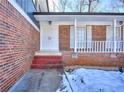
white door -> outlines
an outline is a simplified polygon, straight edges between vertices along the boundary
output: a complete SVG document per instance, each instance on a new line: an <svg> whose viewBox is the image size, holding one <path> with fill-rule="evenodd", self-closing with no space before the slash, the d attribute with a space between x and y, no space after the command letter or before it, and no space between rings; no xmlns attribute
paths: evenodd
<svg viewBox="0 0 124 93"><path fill-rule="evenodd" d="M59 51L59 44L58 41L59 43L58 36L58 26L56 25L52 25L46 24L48 25L42 25L41 38L41 50L48 51Z"/></svg>

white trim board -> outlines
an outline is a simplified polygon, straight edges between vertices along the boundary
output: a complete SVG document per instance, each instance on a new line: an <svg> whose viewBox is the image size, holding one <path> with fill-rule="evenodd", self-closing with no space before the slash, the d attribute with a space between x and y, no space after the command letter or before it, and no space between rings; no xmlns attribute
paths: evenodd
<svg viewBox="0 0 124 93"><path fill-rule="evenodd" d="M82 21L82 22L77 20L77 24L78 26L82 26L85 25L83 26L90 25L112 25L113 23L113 21ZM52 21L52 24L57 25L74 25L74 21ZM40 22L41 24L45 23L48 24L48 22L42 22L44 21Z"/></svg>
<svg viewBox="0 0 124 93"><path fill-rule="evenodd" d="M62 56L62 53L58 51L50 51L52 50L48 51L50 50L44 51L43 50L41 51L35 52L35 56Z"/></svg>
<svg viewBox="0 0 124 93"><path fill-rule="evenodd" d="M95 21L113 21L115 19L119 21L120 21L124 20L124 16L114 15L106 16L108 15L42 15L38 14L40 15L34 15L36 19L43 22L46 21L74 21L75 17L77 20L78 21L92 21L90 20Z"/></svg>
<svg viewBox="0 0 124 93"><path fill-rule="evenodd" d="M8 0L13 7L17 10L19 10L17 11L23 15L21 16L24 16L27 21L38 31L40 31L38 27L37 27L31 19L24 11L16 2L15 0Z"/></svg>

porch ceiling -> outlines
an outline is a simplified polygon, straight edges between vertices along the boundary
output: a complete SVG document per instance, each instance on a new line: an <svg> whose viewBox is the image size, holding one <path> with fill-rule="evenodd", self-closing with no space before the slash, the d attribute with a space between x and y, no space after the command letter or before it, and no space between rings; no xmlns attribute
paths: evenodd
<svg viewBox="0 0 124 93"><path fill-rule="evenodd" d="M74 20L76 17L78 21L114 21L112 20L117 19L119 21L124 21L124 13L77 13L79 12L75 13L69 13L71 12L67 13L68 12L64 13L66 12L62 13L63 12L59 13L61 12L56 13L52 12L54 13L47 13L43 12L45 13L41 12L43 13L39 12L35 12L34 14L35 18L39 21L74 21Z"/></svg>

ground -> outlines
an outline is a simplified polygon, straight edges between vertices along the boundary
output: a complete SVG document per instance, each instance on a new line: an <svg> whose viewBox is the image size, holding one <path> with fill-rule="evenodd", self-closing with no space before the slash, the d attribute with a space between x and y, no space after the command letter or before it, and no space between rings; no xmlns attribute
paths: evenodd
<svg viewBox="0 0 124 93"><path fill-rule="evenodd" d="M82 67L80 68L63 69L65 70L59 69L32 69L27 72L10 90L10 91L15 92L19 92L17 91L23 92L27 91L32 92L55 92L55 91L59 92L63 91L64 92L97 92L101 91L114 92L124 92L124 73L122 73L118 71L109 71L94 69L86 69Z"/></svg>
<svg viewBox="0 0 124 93"><path fill-rule="evenodd" d="M29 70L16 84L8 91L15 92L27 92L25 91L30 92L52 92L56 91L59 85L61 80L62 80L61 74L62 70L60 69L33 69Z"/></svg>
<svg viewBox="0 0 124 93"><path fill-rule="evenodd" d="M56 91L72 92L70 91L79 92L99 92L103 91L104 93L104 91L109 92L124 92L124 73L122 73L118 71L108 71L93 69L89 69L79 68L74 70L72 69L65 71L64 70L65 74L63 76L63 80L58 90Z"/></svg>

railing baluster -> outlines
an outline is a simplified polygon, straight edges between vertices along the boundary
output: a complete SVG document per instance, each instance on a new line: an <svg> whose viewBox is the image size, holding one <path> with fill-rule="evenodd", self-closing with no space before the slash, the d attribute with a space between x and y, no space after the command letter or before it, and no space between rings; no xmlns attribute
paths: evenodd
<svg viewBox="0 0 124 93"><path fill-rule="evenodd" d="M105 43L105 52L107 52L107 40Z"/></svg>
<svg viewBox="0 0 124 93"><path fill-rule="evenodd" d="M96 53L97 51L97 40L96 42Z"/></svg>
<svg viewBox="0 0 124 93"><path fill-rule="evenodd" d="M110 52L112 52L112 42L110 40Z"/></svg>
<svg viewBox="0 0 124 93"><path fill-rule="evenodd" d="M90 52L92 52L92 42L90 40Z"/></svg>
<svg viewBox="0 0 124 93"><path fill-rule="evenodd" d="M99 52L100 47L99 46L99 42L97 40L97 52Z"/></svg>
<svg viewBox="0 0 124 93"><path fill-rule="evenodd" d="M124 41L122 41L123 53L124 51Z"/></svg>
<svg viewBox="0 0 124 93"><path fill-rule="evenodd" d="M124 52L124 42L122 40L122 52Z"/></svg>
<svg viewBox="0 0 124 93"><path fill-rule="evenodd" d="M93 52L93 44L91 43L94 43L90 41L91 45L90 48L91 46L91 52Z"/></svg>
<svg viewBox="0 0 124 93"><path fill-rule="evenodd" d="M124 52L124 41L86 41L88 42L84 41L83 42L81 41L77 43L78 48L77 46L77 52L84 52L89 53L96 52L94 53L99 52L104 53L105 52L109 52L107 53L111 52L114 52L114 46L113 46L115 42L116 46L116 51L119 52Z"/></svg>
<svg viewBox="0 0 124 93"><path fill-rule="evenodd" d="M104 42L102 40L102 52L104 52Z"/></svg>
<svg viewBox="0 0 124 93"><path fill-rule="evenodd" d="M121 44L119 40L119 52L121 52Z"/></svg>
<svg viewBox="0 0 124 93"><path fill-rule="evenodd" d="M98 41L96 41L96 52L98 52Z"/></svg>
<svg viewBox="0 0 124 93"><path fill-rule="evenodd" d="M120 46L120 41L116 43L118 43L118 52L120 52L120 48L119 44Z"/></svg>
<svg viewBox="0 0 124 93"><path fill-rule="evenodd" d="M117 53L118 51L118 45L117 41L115 41L116 49Z"/></svg>
<svg viewBox="0 0 124 93"><path fill-rule="evenodd" d="M97 47L96 42L98 41L95 41L95 48L95 52L97 52L97 48L96 47Z"/></svg>
<svg viewBox="0 0 124 93"><path fill-rule="evenodd" d="M100 53L101 51L101 41L100 43Z"/></svg>
<svg viewBox="0 0 124 93"><path fill-rule="evenodd" d="M123 52L123 41L121 41L121 52Z"/></svg>

